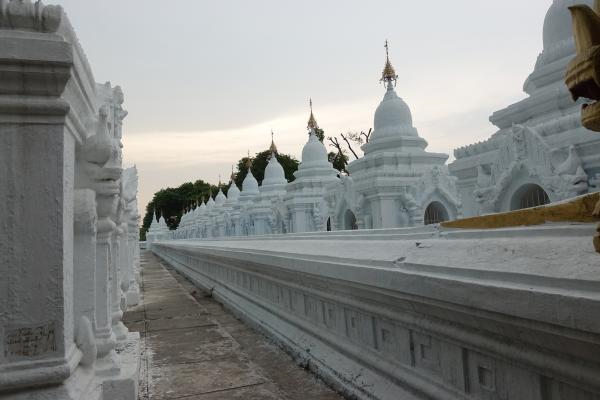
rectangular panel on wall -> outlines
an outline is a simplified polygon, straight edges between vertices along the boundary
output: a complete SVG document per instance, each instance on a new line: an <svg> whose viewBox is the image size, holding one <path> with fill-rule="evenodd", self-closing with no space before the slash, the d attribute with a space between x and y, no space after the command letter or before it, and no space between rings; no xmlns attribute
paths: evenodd
<svg viewBox="0 0 600 400"><path fill-rule="evenodd" d="M353 341L370 347L375 349L375 342L373 322L373 317L367 315L358 311L345 307L344 312L346 328L346 334L349 339Z"/></svg>
<svg viewBox="0 0 600 400"><path fill-rule="evenodd" d="M518 399L537 400L549 400L542 397L542 389L540 377L534 373L492 358L474 351L468 351L467 361L468 379L468 391L475 399L492 400ZM552 396L550 400L556 400ZM568 400L575 400L573 397Z"/></svg>
<svg viewBox="0 0 600 400"><path fill-rule="evenodd" d="M320 300L315 297L308 295L304 295L305 303L305 317L315 324L320 324L323 319L321 309Z"/></svg>
<svg viewBox="0 0 600 400"><path fill-rule="evenodd" d="M413 366L413 357L411 349L410 336L410 331L406 328L400 326L392 321L379 318L376 321L376 336L377 348L382 355L393 362L397 362L409 366Z"/></svg>
<svg viewBox="0 0 600 400"><path fill-rule="evenodd" d="M324 301L323 304L324 309L323 312L323 322L326 327L333 331L337 330L338 322L338 314L336 304L329 302Z"/></svg>
<svg viewBox="0 0 600 400"><path fill-rule="evenodd" d="M549 387L548 391L550 400L600 400L600 393L594 393L569 385L565 383L553 380L547 379Z"/></svg>
<svg viewBox="0 0 600 400"><path fill-rule="evenodd" d="M462 349L458 346L425 333L412 332L415 362L415 366L431 374L439 376L444 383L449 384L461 390L465 390L465 371L463 363Z"/></svg>
<svg viewBox="0 0 600 400"><path fill-rule="evenodd" d="M303 316L305 315L304 306L304 295L300 292L296 290L292 290L291 293L291 308L294 313L299 316Z"/></svg>

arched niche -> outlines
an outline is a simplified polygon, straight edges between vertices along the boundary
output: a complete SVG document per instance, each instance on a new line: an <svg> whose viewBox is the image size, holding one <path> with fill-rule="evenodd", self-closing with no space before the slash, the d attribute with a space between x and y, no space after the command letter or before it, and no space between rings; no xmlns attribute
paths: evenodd
<svg viewBox="0 0 600 400"><path fill-rule="evenodd" d="M551 201L547 192L540 186L534 183L528 183L520 186L513 194L510 201L510 209L511 211L534 207L549 204Z"/></svg>
<svg viewBox="0 0 600 400"><path fill-rule="evenodd" d="M351 210L347 209L344 214L344 230L358 230L357 220L355 215Z"/></svg>
<svg viewBox="0 0 600 400"><path fill-rule="evenodd" d="M331 221L331 217L330 216L327 220L326 227L326 229L328 232L332 231Z"/></svg>
<svg viewBox="0 0 600 400"><path fill-rule="evenodd" d="M427 225L435 224L447 221L450 219L449 214L447 209L441 202L437 201L433 201L427 206L424 215L424 224Z"/></svg>

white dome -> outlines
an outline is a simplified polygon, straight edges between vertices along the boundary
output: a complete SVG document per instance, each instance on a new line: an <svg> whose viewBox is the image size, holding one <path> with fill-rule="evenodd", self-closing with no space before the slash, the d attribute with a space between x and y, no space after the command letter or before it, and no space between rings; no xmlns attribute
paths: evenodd
<svg viewBox="0 0 600 400"><path fill-rule="evenodd" d="M228 191L227 198L228 200L233 201L237 200L239 197L240 193L241 192L233 180Z"/></svg>
<svg viewBox="0 0 600 400"><path fill-rule="evenodd" d="M262 183L263 186L276 184L287 183L287 181L285 177L285 173L283 168L278 161L275 155L272 155L265 169L264 179Z"/></svg>
<svg viewBox="0 0 600 400"><path fill-rule="evenodd" d="M312 165L322 165L328 163L328 156L327 151L324 145L320 141L314 133L313 130L310 135L309 140L305 145L302 152L302 163L305 167Z"/></svg>
<svg viewBox="0 0 600 400"><path fill-rule="evenodd" d="M215 204L215 202L212 197L213 196L209 196L209 199L207 203L207 208L212 208Z"/></svg>
<svg viewBox="0 0 600 400"><path fill-rule="evenodd" d="M408 106L396 93L390 84L382 101L377 108L374 119L374 130L372 134L371 140L394 136L418 136L417 132L413 125L411 112Z"/></svg>
<svg viewBox="0 0 600 400"><path fill-rule="evenodd" d="M242 193L252 194L253 193L257 193L259 192L258 187L258 183L254 176L253 175L250 169L249 169L247 174L242 184Z"/></svg>
<svg viewBox="0 0 600 400"><path fill-rule="evenodd" d="M216 201L215 199L216 205L220 206L224 204L227 199L221 189L219 189L219 191L216 197Z"/></svg>
<svg viewBox="0 0 600 400"><path fill-rule="evenodd" d="M577 4L584 4L593 7L593 0L554 0L545 17L543 31L543 40L544 50L550 50L564 42L573 39L572 22L572 18L568 9L568 7Z"/></svg>

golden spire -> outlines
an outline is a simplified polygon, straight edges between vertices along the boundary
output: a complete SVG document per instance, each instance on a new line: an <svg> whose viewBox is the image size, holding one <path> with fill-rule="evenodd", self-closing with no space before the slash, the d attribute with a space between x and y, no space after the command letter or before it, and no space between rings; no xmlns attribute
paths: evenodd
<svg viewBox="0 0 600 400"><path fill-rule="evenodd" d="M252 166L252 160L251 160L249 151L248 149L248 154L247 159L245 165L249 171Z"/></svg>
<svg viewBox="0 0 600 400"><path fill-rule="evenodd" d="M390 84L393 82L394 86L395 86L398 76L396 72L389 59L389 45L387 40L385 41L386 57L386 61L381 80L380 81Z"/></svg>
<svg viewBox="0 0 600 400"><path fill-rule="evenodd" d="M307 128L310 129L317 129L319 128L316 120L313 113L312 102L312 98L309 99L310 111L310 116L308 122Z"/></svg>
<svg viewBox="0 0 600 400"><path fill-rule="evenodd" d="M272 138L271 144L269 149L272 154L278 153L277 152L277 148L274 142L274 134L273 130L271 130L271 134Z"/></svg>

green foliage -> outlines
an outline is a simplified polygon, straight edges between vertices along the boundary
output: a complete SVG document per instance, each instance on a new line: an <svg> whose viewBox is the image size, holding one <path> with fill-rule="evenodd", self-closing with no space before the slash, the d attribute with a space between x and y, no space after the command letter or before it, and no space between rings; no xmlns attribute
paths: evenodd
<svg viewBox="0 0 600 400"><path fill-rule="evenodd" d="M325 138L325 134L323 129L319 128L315 128L315 133L318 139L322 142L323 142ZM310 136L310 132L309 130L309 134Z"/></svg>
<svg viewBox="0 0 600 400"><path fill-rule="evenodd" d="M140 240L146 240L146 234L150 227L153 218L164 216L167 224L171 230L176 229L180 222L184 209L194 209L200 202L203 197L206 201L211 191L214 199L220 188L200 179L195 182L187 182L176 188L166 188L156 192L151 202L148 203L140 232ZM271 154L269 150L257 153L253 159L252 173L260 184L264 178L264 172ZM294 181L293 173L298 169L299 162L293 156L282 154L277 154L277 159L283 167L287 181ZM235 181L240 189L247 172L246 166L247 156L238 161L237 169L238 171ZM224 184L220 187L226 195L229 185Z"/></svg>
<svg viewBox="0 0 600 400"><path fill-rule="evenodd" d="M189 182L183 184L176 188L170 188L162 189L155 194L151 202L147 205L142 227L140 231L140 240L144 240L152 222L152 218L163 216L167 224L171 230L176 229L181 219L184 209L195 208L203 197L206 201L212 190L213 197L218 193L219 187L208 183L198 179L195 183ZM226 193L227 185L221 185L221 189Z"/></svg>
<svg viewBox="0 0 600 400"><path fill-rule="evenodd" d="M349 159L347 155L342 152L329 152L328 155L328 160L332 163L334 168L339 171L342 172L349 173L346 169Z"/></svg>
<svg viewBox="0 0 600 400"><path fill-rule="evenodd" d="M252 165L251 171L254 176L260 185L264 178L264 172L271 154L270 150L266 150L255 155L255 157L251 157ZM295 178L293 174L298 168L299 162L293 157L289 155L276 153L276 156L278 161L284 169L286 179L290 182L294 180ZM246 165L249 157L244 157L238 161L236 177L235 182L241 190L243 180L244 180L247 174L247 170Z"/></svg>

